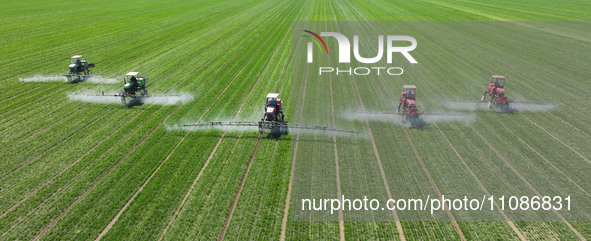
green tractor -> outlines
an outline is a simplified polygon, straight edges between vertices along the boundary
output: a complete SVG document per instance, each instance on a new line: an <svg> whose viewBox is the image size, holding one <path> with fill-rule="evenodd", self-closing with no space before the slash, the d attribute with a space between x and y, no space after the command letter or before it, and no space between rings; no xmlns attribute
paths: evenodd
<svg viewBox="0 0 591 241"><path fill-rule="evenodd" d="M90 69L91 68L95 67L95 63L88 63L87 59L82 58L82 55L75 55L70 58L69 71L65 75L69 83L73 80L73 76L77 78L75 80L79 81L83 81L92 76Z"/></svg>
<svg viewBox="0 0 591 241"><path fill-rule="evenodd" d="M138 76L138 72L129 72L124 79L124 91L120 93L122 103L125 104L127 103L126 98L129 97L135 100L148 96L148 92L146 88L147 84L148 78L142 77L143 76Z"/></svg>

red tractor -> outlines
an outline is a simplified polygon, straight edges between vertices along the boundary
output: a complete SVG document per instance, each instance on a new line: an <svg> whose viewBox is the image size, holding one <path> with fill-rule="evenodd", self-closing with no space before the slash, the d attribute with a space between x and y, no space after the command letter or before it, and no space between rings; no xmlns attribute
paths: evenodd
<svg viewBox="0 0 591 241"><path fill-rule="evenodd" d="M489 83L487 91L486 90L481 98L481 101L488 102L488 108L494 108L496 107L502 109L508 109L509 105L509 99L505 94L504 83L507 77L499 75L492 75L490 83ZM486 100L487 94L490 98L489 102Z"/></svg>
<svg viewBox="0 0 591 241"><path fill-rule="evenodd" d="M266 121L271 121L284 122L284 115L281 106L282 101L278 97L279 94L275 93L269 93L266 98L267 98L266 104L265 105L265 109L264 116L262 120L263 122Z"/></svg>
<svg viewBox="0 0 591 241"><path fill-rule="evenodd" d="M405 119L411 118L411 120L417 119L422 113L419 112L416 105L416 86L412 85L405 85L403 86L404 90L401 94L400 101L397 111L397 114L401 114L404 121L405 117L407 118ZM400 113L401 109L402 107L402 113Z"/></svg>

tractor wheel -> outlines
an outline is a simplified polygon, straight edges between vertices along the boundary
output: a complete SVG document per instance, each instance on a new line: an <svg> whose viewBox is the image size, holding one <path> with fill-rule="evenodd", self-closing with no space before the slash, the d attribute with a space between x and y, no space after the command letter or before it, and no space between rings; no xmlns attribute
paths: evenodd
<svg viewBox="0 0 591 241"><path fill-rule="evenodd" d="M143 96L147 96L148 94L148 93L147 89L144 89L143 92Z"/></svg>
<svg viewBox="0 0 591 241"><path fill-rule="evenodd" d="M488 107L492 109L493 108L497 105L497 101L499 100L495 97L493 97L490 101L489 103L488 101Z"/></svg>
<svg viewBox="0 0 591 241"><path fill-rule="evenodd" d="M261 135L264 131L263 123L261 122L259 122L259 132Z"/></svg>

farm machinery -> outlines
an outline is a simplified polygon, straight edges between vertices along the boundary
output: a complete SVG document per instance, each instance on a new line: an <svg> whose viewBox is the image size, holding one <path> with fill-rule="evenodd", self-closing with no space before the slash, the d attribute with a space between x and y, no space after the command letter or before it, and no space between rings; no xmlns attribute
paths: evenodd
<svg viewBox="0 0 591 241"><path fill-rule="evenodd" d="M487 102L487 108L501 110L499 111L512 113L519 110L510 107L510 103L524 103L537 105L542 103L538 103L526 101L517 101L509 99L506 94L505 85L506 77L501 75L492 75L488 85L487 90L483 94L479 100L475 100L459 101L462 102Z"/></svg>
<svg viewBox="0 0 591 241"><path fill-rule="evenodd" d="M68 67L69 69L67 73L63 76L66 76L68 82L71 82L73 79L75 76L77 81L83 81L92 76L90 69L91 68L95 67L95 63L88 63L87 59L82 58L82 55L75 55L70 58L70 63Z"/></svg>
<svg viewBox="0 0 591 241"><path fill-rule="evenodd" d="M141 98L148 96L148 92L146 88L147 86L148 78L143 77L138 75L138 72L128 72L124 78L124 87L123 91L119 93L119 95L123 104L127 104L126 98L129 97L136 101Z"/></svg>
<svg viewBox="0 0 591 241"><path fill-rule="evenodd" d="M180 126L231 126L254 127L258 127L259 133L262 134L268 129L271 134L278 135L288 134L289 129L296 129L317 130L348 133L357 133L354 131L338 129L322 126L307 126L296 124L291 124L285 121L285 115L282 109L282 100L278 98L280 94L274 93L269 93L266 97L264 108L263 116L259 122L240 121L232 122L234 121L226 122L219 121L199 122L190 124L176 125Z"/></svg>
<svg viewBox="0 0 591 241"><path fill-rule="evenodd" d="M505 94L504 84L506 79L506 76L496 75L492 75L487 89L482 96L480 101L484 102L488 102L488 108L497 108L503 110L509 110L509 103L511 102ZM486 101L487 95L490 100Z"/></svg>
<svg viewBox="0 0 591 241"><path fill-rule="evenodd" d="M171 97L176 95L148 95L147 85L148 83L148 78L144 77L138 75L138 72L128 72L124 78L123 91L116 94L105 94L104 90L101 94L76 94L74 95L84 96L107 97L107 98L118 97L120 98L122 104L128 104L127 98L131 98L132 100L129 104L136 104L141 102L143 98L152 97ZM106 101L106 103L111 103L111 101Z"/></svg>
<svg viewBox="0 0 591 241"><path fill-rule="evenodd" d="M417 98L416 93L417 87L414 85L403 85L403 90L400 95L399 104L395 112L363 112L366 114L381 116L382 115L397 115L401 116L400 122L405 123L409 123L413 127L422 127L429 124L430 121L437 121L435 120L444 121L451 121L455 120L458 121L462 121L469 117L465 115L461 114L451 113L427 113L419 111L417 105ZM423 116L440 116L438 117L431 117L423 118Z"/></svg>
<svg viewBox="0 0 591 241"><path fill-rule="evenodd" d="M416 86L412 85L403 85L403 90L400 97L400 102L397 109L396 113L401 115L402 120L405 121L416 122L420 117L422 113L418 111L416 104ZM402 113L401 111L402 108Z"/></svg>

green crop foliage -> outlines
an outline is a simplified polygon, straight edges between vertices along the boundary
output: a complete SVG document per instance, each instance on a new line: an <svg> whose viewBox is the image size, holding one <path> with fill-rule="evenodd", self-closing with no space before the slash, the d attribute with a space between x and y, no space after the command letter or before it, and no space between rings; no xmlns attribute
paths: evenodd
<svg viewBox="0 0 591 241"><path fill-rule="evenodd" d="M278 240L284 230L286 240L338 240L341 232L338 221L311 216L306 220L294 220L294 200L285 218L286 196L304 193L336 193L337 171L344 195L387 198L387 190L396 196L437 196L437 190L448 195L477 194L533 195L537 192L589 196L591 166L589 54L591 3L582 0L563 2L545 0L527 1L437 0L403 1L322 0L282 1L263 0L147 1L89 1L82 3L58 0L54 1L8 1L0 7L0 181L0 238L5 239L89 239L124 240L176 240L217 239L223 231L227 240ZM172 125L202 121L259 121L265 94L279 92L290 124L299 121L288 114L300 109L301 99L292 99L292 71L306 79L305 70L291 66L292 22L316 21L313 30L320 33L336 21L407 21L419 23L420 47L429 50L429 55L416 54L421 63L416 79L378 77L374 79L332 75L332 83L309 79L307 96L330 104L317 106L305 101L304 124L332 125L331 119L310 120L305 117L331 111L331 96L336 115L361 106L392 110L398 102L401 83L420 85L419 108L432 112L443 110L441 100L473 99L484 90L489 74L509 71L508 95L558 105L553 112L527 112L505 115L480 109L475 110L476 120L468 125L454 122L431 125L423 129L405 129L387 122L369 121L385 175L381 176L375 153L368 138L335 137L335 146L331 135L301 135L297 154L293 152L295 134L272 138L253 131L198 128L174 130ZM506 221L477 222L459 221L460 233L451 222L411 220L412 213L399 212L402 231L407 240L457 240L462 235L469 240L519 240L518 231L528 240L579 240L574 228L584 238L591 239L591 222L514 222L515 229ZM123 84L122 76L132 70L150 78L150 94L191 95L190 101L177 105L144 104L131 107L113 104L86 103L70 100L67 94L89 91L119 92ZM365 213L344 212L343 235L348 240L393 240L401 237L395 222ZM92 74L118 79L117 84L87 82L73 84L60 81L23 82L19 78L65 74L69 57L80 53L96 66ZM495 21L533 21L504 28L503 42L495 41L493 33ZM308 180L297 180L299 187L289 186L294 153L296 170L312 169ZM365 121L346 122L336 119L336 126L366 131ZM304 167L296 165L305 158L323 159ZM452 38L432 38L449 34L467 39L459 45ZM371 92L354 93L354 85ZM471 25L475 20L491 24ZM561 43L577 48L559 48ZM340 168L336 170L335 153ZM333 96L326 94L333 87Z"/></svg>

